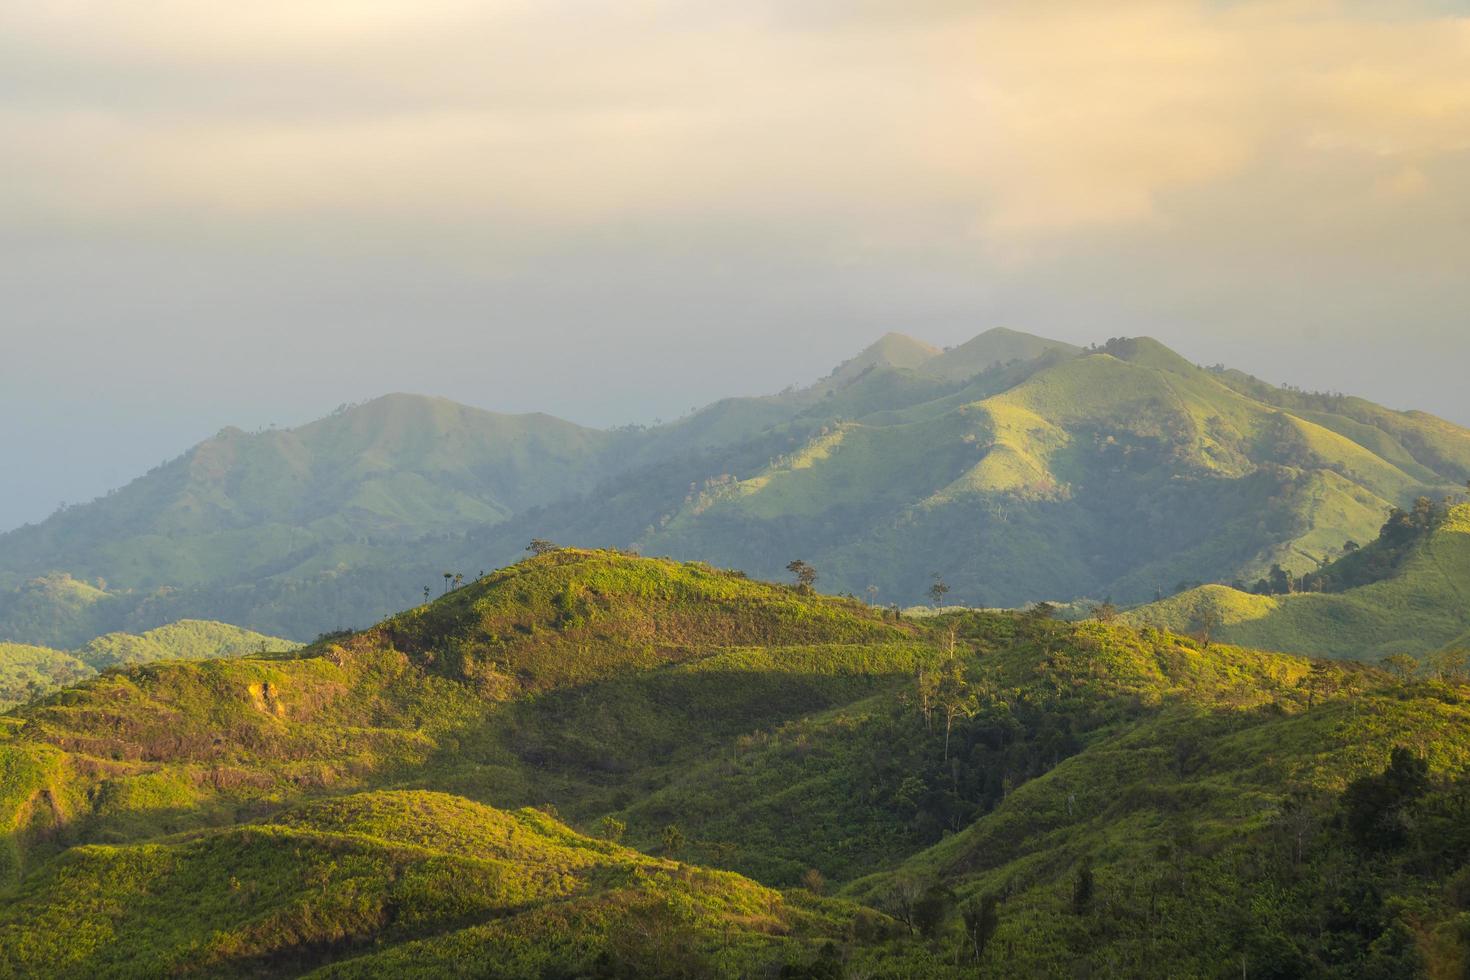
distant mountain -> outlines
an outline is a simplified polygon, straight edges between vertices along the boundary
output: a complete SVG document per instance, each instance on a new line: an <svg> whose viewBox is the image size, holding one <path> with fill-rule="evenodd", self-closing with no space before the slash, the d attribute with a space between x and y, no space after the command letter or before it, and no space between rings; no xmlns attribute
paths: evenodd
<svg viewBox="0 0 1470 980"><path fill-rule="evenodd" d="M1470 480L1470 432L1423 413L1400 413L1357 399L1278 389L1237 372L1201 368L1146 337L1086 349L998 328L947 351L891 333L811 386L769 396L727 399L668 425L597 432L541 415L505 416L414 395L387 396L297 429L249 434L230 429L106 498L0 537L0 638L67 648L109 629L139 631L179 618L218 619L297 639L368 621L444 589L444 571L471 578L515 559L531 537L697 558L773 577L798 556L817 567L820 587L907 605L922 600L937 573L948 584L950 602L1015 606L1043 598L1141 602L1203 582L1252 581L1276 563L1300 575L1335 557L1345 542L1370 540L1390 509L1426 494L1439 498Z"/></svg>
<svg viewBox="0 0 1470 980"><path fill-rule="evenodd" d="M162 626L141 634L116 632L97 637L77 649L68 652L35 645L0 642L0 710L76 683L108 669L167 660L191 660L295 650L300 644L217 622L186 620Z"/></svg>
<svg viewBox="0 0 1470 980"><path fill-rule="evenodd" d="M917 366L923 373L953 380L964 380L1010 363L1034 360L1050 353L1073 355L1080 353L1081 349L1073 345L1046 339L1004 328L993 328L963 344L941 353Z"/></svg>
<svg viewBox="0 0 1470 980"><path fill-rule="evenodd" d="M826 387L839 388L855 381L872 371L899 369L919 369L939 355L941 351L937 348L899 333L890 332L851 359L838 366L824 381Z"/></svg>
<svg viewBox="0 0 1470 980"><path fill-rule="evenodd" d="M1464 904L1470 873L1470 667L1403 677L1368 666L1260 652L1112 622L1063 623L1038 612L962 612L912 618L699 565L566 548L528 559L352 635L333 636L295 653L146 665L101 676L0 717L0 973L13 976L612 977L1453 977L1470 958Z"/></svg>
<svg viewBox="0 0 1470 980"><path fill-rule="evenodd" d="M952 587L951 599L972 604L1014 605L1044 597L1094 596L1134 602L1184 582L1256 577L1277 562L1302 573L1352 539L1369 540L1390 508L1423 493L1448 494L1470 470L1470 433L1433 420L1384 412L1376 426L1318 411L1311 419L1243 393L1152 341L1133 339L1077 355L1058 350L1017 366L994 368L955 390L928 388L903 371L868 375L843 392L848 403L864 392L870 403L825 423L811 438L737 479L705 479L634 539L647 551L708 558L774 576L789 557L801 556L819 568L825 587L862 593L872 583L886 600L915 602L936 572Z"/></svg>
<svg viewBox="0 0 1470 980"><path fill-rule="evenodd" d="M254 433L229 428L111 495L0 537L0 574L60 569L81 578L103 577L115 589L197 586L241 579L241 572L258 575L307 574L332 566L380 543L455 532L500 521L545 499L587 491L616 467L622 435L588 429L544 415L501 416L436 398L397 394L385 396L296 429Z"/></svg>

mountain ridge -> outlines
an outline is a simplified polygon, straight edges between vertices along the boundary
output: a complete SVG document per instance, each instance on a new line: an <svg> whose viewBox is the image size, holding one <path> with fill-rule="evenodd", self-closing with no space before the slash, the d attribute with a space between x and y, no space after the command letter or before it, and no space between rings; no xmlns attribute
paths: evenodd
<svg viewBox="0 0 1470 980"><path fill-rule="evenodd" d="M111 629L141 630L179 618L220 619L299 639L379 617L440 583L443 570L468 576L512 561L532 536L707 559L769 577L797 556L818 567L822 587L905 604L920 600L936 572L971 605L1020 605L1040 598L1142 601L1187 582L1254 578L1277 562L1303 574L1350 539L1370 538L1390 508L1453 489L1470 470L1470 433L1437 419L1389 411L1362 401L1269 388L1247 376L1198 368L1155 340L1118 338L1088 350L997 327L947 352L892 334L812 386L771 396L728 399L654 429L589 430L539 414L503 416L420 396L389 395L297 429L217 438L104 500L0 538L0 637L66 647ZM107 586L89 592L35 584L54 571Z"/></svg>

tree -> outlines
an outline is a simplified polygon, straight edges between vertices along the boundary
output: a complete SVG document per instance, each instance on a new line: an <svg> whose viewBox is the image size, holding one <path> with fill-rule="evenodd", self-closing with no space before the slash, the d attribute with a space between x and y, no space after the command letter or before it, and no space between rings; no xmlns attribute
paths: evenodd
<svg viewBox="0 0 1470 980"><path fill-rule="evenodd" d="M1346 826L1356 842L1365 850L1374 851L1390 850L1403 844L1407 838L1406 811L1411 804L1427 793L1429 786L1427 762L1407 748L1400 746L1392 750L1389 763L1382 774L1363 776L1349 784L1341 796Z"/></svg>
<svg viewBox="0 0 1470 980"><path fill-rule="evenodd" d="M938 608L945 596L950 590L949 586L945 583L939 573L935 572L933 576L933 581L928 590L928 595L933 606Z"/></svg>
<svg viewBox="0 0 1470 980"><path fill-rule="evenodd" d="M1293 866L1300 864L1305 855L1308 842L1316 831L1320 822L1317 811L1310 797L1300 791L1295 791L1283 801L1275 823L1287 837L1291 847Z"/></svg>
<svg viewBox="0 0 1470 980"><path fill-rule="evenodd" d="M1218 608L1213 605L1209 605L1202 608L1196 615L1197 628L1195 636L1207 650L1211 644L1215 633L1223 623L1223 618Z"/></svg>
<svg viewBox="0 0 1470 980"><path fill-rule="evenodd" d="M798 590L804 593L810 593L818 576L815 568L803 560L795 559L787 564L786 569L794 575Z"/></svg>
<svg viewBox="0 0 1470 980"><path fill-rule="evenodd" d="M962 664L958 661L951 661L939 672L934 688L934 699L945 715L945 736L943 758L947 763L952 726L955 718L961 715L972 716L978 708L978 701L965 677Z"/></svg>
<svg viewBox="0 0 1470 980"><path fill-rule="evenodd" d="M1398 653L1383 657L1379 664L1401 682L1407 682L1412 679L1419 667L1418 661L1413 657L1405 653Z"/></svg>
<svg viewBox="0 0 1470 980"><path fill-rule="evenodd" d="M608 814L599 823L599 831L602 838L615 843L621 840L626 831L626 823Z"/></svg>
<svg viewBox="0 0 1470 980"><path fill-rule="evenodd" d="M999 897L993 893L989 893L977 899L972 898L961 911L966 938L970 944L973 962L979 963L990 940L998 927L999 917L998 911Z"/></svg>
<svg viewBox="0 0 1470 980"><path fill-rule="evenodd" d="M1056 618L1057 612L1057 607L1052 603L1045 601L1038 601L1032 605L1028 611L1028 615L1037 620L1048 620Z"/></svg>
<svg viewBox="0 0 1470 980"><path fill-rule="evenodd" d="M1447 683L1460 683L1466 680L1467 669L1470 665L1470 652L1462 648L1448 648L1433 654L1429 659L1431 668L1438 679Z"/></svg>
<svg viewBox="0 0 1470 980"><path fill-rule="evenodd" d="M871 584L866 587L866 594L867 594L870 606L875 606L877 596L879 593L879 588L875 585Z"/></svg>
<svg viewBox="0 0 1470 980"><path fill-rule="evenodd" d="M548 539L536 537L532 539L525 549L534 556L540 556L557 549L557 545Z"/></svg>
<svg viewBox="0 0 1470 980"><path fill-rule="evenodd" d="M1094 608L1094 615L1097 620L1104 623L1111 623L1116 620L1118 613L1117 606L1110 600L1105 600Z"/></svg>
<svg viewBox="0 0 1470 980"><path fill-rule="evenodd" d="M927 939L934 939L944 922L948 911L953 901L953 892L936 881L924 890L913 905L913 926Z"/></svg>
<svg viewBox="0 0 1470 980"><path fill-rule="evenodd" d="M447 571L442 573L444 580L444 591L447 595L453 577L453 573Z"/></svg>
<svg viewBox="0 0 1470 980"><path fill-rule="evenodd" d="M456 589L462 585L464 577L462 573L456 573L453 578L452 587Z"/></svg>
<svg viewBox="0 0 1470 980"><path fill-rule="evenodd" d="M927 670L922 664L917 668L916 690L920 713L925 722L926 730L932 731L931 716L932 706L935 702L939 680L939 673Z"/></svg>
<svg viewBox="0 0 1470 980"><path fill-rule="evenodd" d="M1308 692L1308 708L1313 707L1318 696L1328 697L1337 691L1340 685L1340 674L1336 669L1321 661L1312 662L1308 675L1302 681Z"/></svg>
<svg viewBox="0 0 1470 980"><path fill-rule="evenodd" d="M895 919L904 924L912 935L915 930L915 907L923 896L924 890L916 879L906 876L899 876L894 878L880 900L881 908Z"/></svg>
<svg viewBox="0 0 1470 980"><path fill-rule="evenodd" d="M802 886L808 891L815 895L822 895L826 889L826 878L817 868L810 868L802 875Z"/></svg>
<svg viewBox="0 0 1470 980"><path fill-rule="evenodd" d="M426 584L423 588L423 593L425 602L428 602L430 598L431 588Z"/></svg>
<svg viewBox="0 0 1470 980"><path fill-rule="evenodd" d="M684 834L677 824L670 823L662 830L662 843L664 853L670 855L682 849L685 844Z"/></svg>
<svg viewBox="0 0 1470 980"><path fill-rule="evenodd" d="M1077 869L1074 879L1071 903L1074 914L1081 915L1086 913L1090 909L1094 897L1095 885L1094 876L1090 857L1085 857Z"/></svg>

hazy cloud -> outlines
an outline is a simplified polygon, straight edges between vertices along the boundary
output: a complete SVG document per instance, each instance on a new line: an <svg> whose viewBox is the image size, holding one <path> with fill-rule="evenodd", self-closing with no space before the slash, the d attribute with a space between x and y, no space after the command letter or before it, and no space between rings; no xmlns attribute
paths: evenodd
<svg viewBox="0 0 1470 980"><path fill-rule="evenodd" d="M299 415L380 389L422 387L501 408L541 407L600 422L670 413L724 393L778 386L819 372L880 329L903 328L949 344L998 321L1076 340L1152 332L1203 361L1226 357L1276 379L1353 388L1397 404L1416 403L1470 422L1470 400L1444 376L1384 366L1406 338L1439 345L1437 363L1470 357L1463 314L1470 244L1470 15L1448 3L1162 2L586 2L42 0L0 7L0 287L10 401L27 385L119 406L129 378L187 406L202 435L263 399ZM250 389L185 384L223 350L219 337L252 338L230 354ZM538 390L498 360L510 351L519 364L555 365L579 394ZM477 380L433 357L421 333L482 359ZM182 436L138 414L140 446ZM634 393L586 394L622 384L609 365L651 381ZM289 338L299 356L286 365L270 338ZM303 376L334 389L303 393Z"/></svg>

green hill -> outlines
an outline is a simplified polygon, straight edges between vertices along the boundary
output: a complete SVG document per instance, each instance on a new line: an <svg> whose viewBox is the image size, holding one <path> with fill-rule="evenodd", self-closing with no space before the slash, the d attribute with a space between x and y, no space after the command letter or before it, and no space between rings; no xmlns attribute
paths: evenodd
<svg viewBox="0 0 1470 980"><path fill-rule="evenodd" d="M9 707L70 685L108 669L163 660L187 660L238 656L269 651L288 651L299 647L296 643L217 622L187 620L165 625L138 635L119 632L105 634L70 652L22 644L0 643L0 708Z"/></svg>
<svg viewBox="0 0 1470 980"><path fill-rule="evenodd" d="M937 572L965 605L1022 605L1041 598L1136 603L1200 582L1254 580L1278 563L1299 576L1374 533L1392 507L1459 489L1470 474L1470 432L1421 413L1396 413L1361 400L1278 389L1227 369L1202 369L1146 337L1086 349L998 328L946 352L891 333L817 383L771 396L727 399L664 426L596 431L540 415L504 416L429 398L390 395L296 429L249 434L230 429L109 496L0 537L0 638L63 649L110 631L140 632L179 619L213 619L302 640L330 630L364 625L441 588L444 571L469 577L516 559L532 536L661 553L777 576L793 557L817 566L823 590L865 595L871 585L884 603L919 603Z"/></svg>
<svg viewBox="0 0 1470 980"><path fill-rule="evenodd" d="M817 959L817 942L843 937L853 911L842 903L781 894L734 875L685 865L580 835L539 810L508 812L433 792L361 793L295 808L265 820L132 845L89 845L73 848L32 877L0 910L0 955L11 972L60 977L198 975L445 976L693 975Z"/></svg>
<svg viewBox="0 0 1470 980"><path fill-rule="evenodd" d="M0 909L0 973L23 975L637 975L973 976L1232 975L1459 976L1470 956L1470 839L1464 825L1470 745L1464 670L1408 683L1373 668L1223 646L1117 623L1054 621L1039 613L959 613L912 619L703 566L601 551L558 550L531 558L362 631L288 653L134 666L90 680L5 716L0 741L0 825L9 829Z"/></svg>
<svg viewBox="0 0 1470 980"><path fill-rule="evenodd" d="M1396 653L1422 657L1448 647L1464 646L1470 627L1470 503L1453 507L1447 520L1421 541L1416 541L1384 578L1334 592L1299 592L1281 595L1252 595L1224 585L1205 585L1125 613L1125 619L1133 623L1192 633L1208 626L1217 638L1238 643L1317 656L1349 657L1373 662ZM1372 546L1341 560L1340 566L1360 565L1375 556Z"/></svg>

